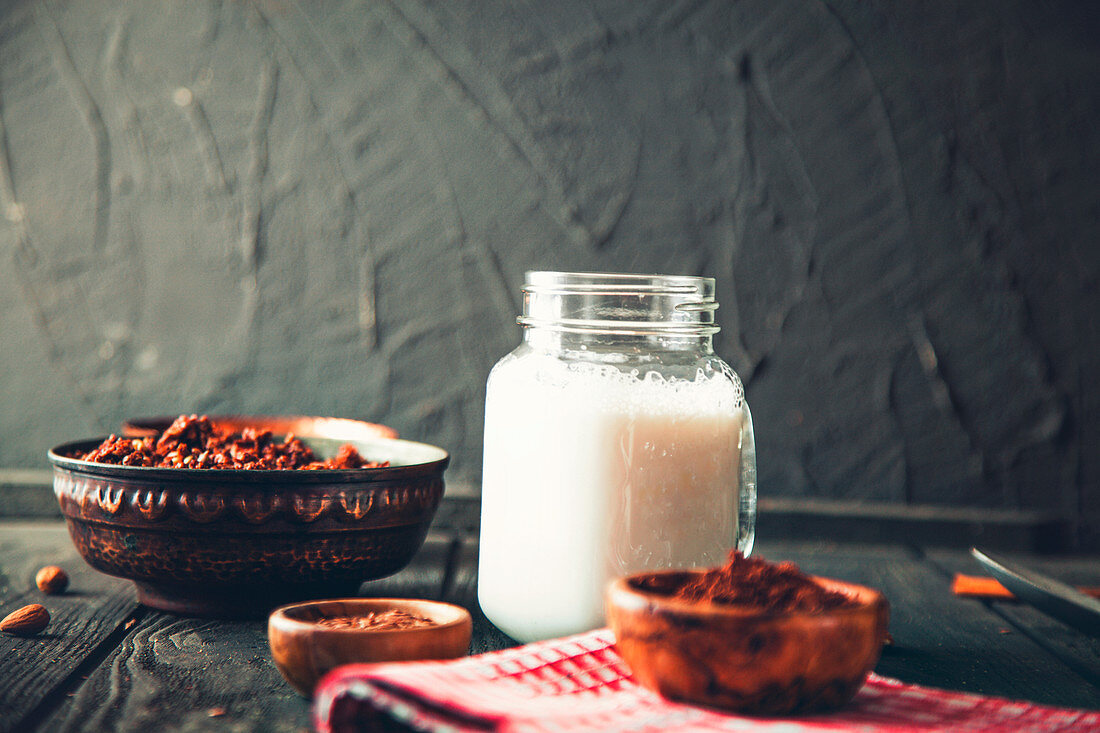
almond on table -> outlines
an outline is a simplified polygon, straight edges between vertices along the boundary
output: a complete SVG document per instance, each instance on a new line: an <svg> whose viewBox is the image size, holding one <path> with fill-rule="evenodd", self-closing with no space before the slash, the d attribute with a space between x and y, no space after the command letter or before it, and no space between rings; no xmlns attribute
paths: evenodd
<svg viewBox="0 0 1100 733"><path fill-rule="evenodd" d="M68 586L69 582L69 578L66 572L58 566L50 565L40 569L36 575L35 582L39 590L48 595L54 595L64 592Z"/></svg>
<svg viewBox="0 0 1100 733"><path fill-rule="evenodd" d="M30 636L38 633L46 627L50 620L50 615L47 609L39 604L30 604L10 613L0 621L0 631L21 636Z"/></svg>

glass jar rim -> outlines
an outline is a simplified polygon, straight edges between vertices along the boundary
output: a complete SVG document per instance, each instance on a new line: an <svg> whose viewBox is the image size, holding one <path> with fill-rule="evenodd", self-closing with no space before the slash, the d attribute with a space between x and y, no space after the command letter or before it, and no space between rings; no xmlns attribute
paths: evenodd
<svg viewBox="0 0 1100 733"><path fill-rule="evenodd" d="M714 278L698 276L624 273L546 271L526 271L523 292L528 293L562 294L577 293L597 294L605 291L609 294L627 293L681 295L698 294L704 302L714 302L715 282Z"/></svg>
<svg viewBox="0 0 1100 733"><path fill-rule="evenodd" d="M717 309L714 278L700 276L588 272L529 271L525 273L523 312L516 320L522 326L558 331L615 334L686 336L709 336L721 330L714 322L713 312ZM592 313L599 312L601 317L593 317L565 308L543 308L543 302L564 299L571 296L590 305L600 299L636 299L638 306L633 312L630 308L589 309ZM653 304L644 314L642 303ZM661 316L656 319L642 316Z"/></svg>

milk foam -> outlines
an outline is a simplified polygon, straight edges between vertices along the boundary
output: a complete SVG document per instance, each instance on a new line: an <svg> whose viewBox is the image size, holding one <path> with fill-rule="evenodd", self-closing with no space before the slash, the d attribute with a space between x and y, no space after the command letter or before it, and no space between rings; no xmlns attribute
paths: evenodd
<svg viewBox="0 0 1100 733"><path fill-rule="evenodd" d="M647 414L708 414L717 412L734 413L743 405L744 393L740 381L721 373L706 375L701 368L697 370L694 380L667 378L653 370L642 375L638 369L623 371L614 366L581 362L564 362L555 358L533 354L520 358L510 355L501 360L489 376L488 389L522 392L546 389L562 390L565 395L592 401L597 408L626 412L643 412Z"/></svg>

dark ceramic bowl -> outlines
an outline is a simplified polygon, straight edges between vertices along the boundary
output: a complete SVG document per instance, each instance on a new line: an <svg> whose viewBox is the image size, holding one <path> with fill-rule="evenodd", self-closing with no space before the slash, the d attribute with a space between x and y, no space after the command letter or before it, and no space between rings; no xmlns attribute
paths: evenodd
<svg viewBox="0 0 1100 733"><path fill-rule="evenodd" d="M878 660L887 633L888 605L882 594L872 588L815 576L816 583L854 599L855 605L817 613L797 612L778 614L732 605L674 599L669 593L694 571L663 571L634 575L614 581L607 590L607 616L616 637L616 648L632 670L636 681L670 699L751 714L775 715L831 709L845 705L855 695Z"/></svg>
<svg viewBox="0 0 1100 733"><path fill-rule="evenodd" d="M105 573L134 580L142 604L180 614L222 617L262 616L279 604L314 598L355 595L361 582L392 574L406 565L422 544L444 491L443 472L450 458L446 451L431 445L386 438L354 440L299 436L321 457L331 456L342 443L351 441L366 459L391 462L389 467L360 469L260 471L131 467L96 463L73 458L95 448L102 438L59 445L48 453L54 472L54 489L76 548L90 565Z"/></svg>

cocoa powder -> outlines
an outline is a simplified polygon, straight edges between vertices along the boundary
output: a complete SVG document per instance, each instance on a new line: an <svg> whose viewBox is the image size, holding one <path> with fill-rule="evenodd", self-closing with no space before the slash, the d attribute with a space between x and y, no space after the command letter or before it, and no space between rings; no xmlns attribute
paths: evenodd
<svg viewBox="0 0 1100 733"><path fill-rule="evenodd" d="M672 597L691 601L708 602L753 607L776 613L803 612L816 613L856 605L855 601L842 593L826 589L798 569L794 563L786 562L774 564L758 558L747 558L739 551L731 551L726 566L707 570L694 576L672 591Z"/></svg>

